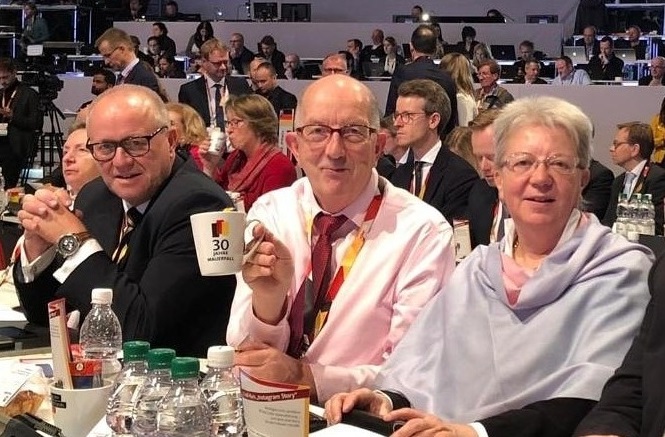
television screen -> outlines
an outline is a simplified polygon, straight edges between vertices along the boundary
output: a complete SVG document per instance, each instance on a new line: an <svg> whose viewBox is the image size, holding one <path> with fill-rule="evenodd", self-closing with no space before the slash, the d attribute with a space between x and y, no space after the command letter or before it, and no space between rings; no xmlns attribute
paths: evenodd
<svg viewBox="0 0 665 437"><path fill-rule="evenodd" d="M253 3L254 11L254 19L262 21L273 20L278 19L278 8L276 2L257 2Z"/></svg>
<svg viewBox="0 0 665 437"><path fill-rule="evenodd" d="M311 3L281 3L281 14L280 16L282 21L291 22L311 22Z"/></svg>

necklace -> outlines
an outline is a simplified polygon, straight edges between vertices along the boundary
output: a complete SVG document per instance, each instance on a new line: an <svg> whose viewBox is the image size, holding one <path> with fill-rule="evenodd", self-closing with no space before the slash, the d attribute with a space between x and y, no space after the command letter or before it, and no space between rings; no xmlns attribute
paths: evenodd
<svg viewBox="0 0 665 437"><path fill-rule="evenodd" d="M516 250L519 246L519 240L516 234L512 247L513 249L513 257Z"/></svg>

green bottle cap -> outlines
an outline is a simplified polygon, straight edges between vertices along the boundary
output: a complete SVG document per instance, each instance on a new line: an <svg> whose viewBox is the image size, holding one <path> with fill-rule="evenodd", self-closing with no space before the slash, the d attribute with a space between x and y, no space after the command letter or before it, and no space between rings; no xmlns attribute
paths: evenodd
<svg viewBox="0 0 665 437"><path fill-rule="evenodd" d="M150 343L145 341L128 341L123 344L123 351L124 361L128 362L133 361L138 361L145 360L147 355L150 348Z"/></svg>
<svg viewBox="0 0 665 437"><path fill-rule="evenodd" d="M171 374L173 379L175 380L179 379L194 378L198 377L200 366L198 358L184 357L177 357L172 360L171 365Z"/></svg>
<svg viewBox="0 0 665 437"><path fill-rule="evenodd" d="M175 358L176 354L175 350L167 348L158 348L149 350L147 357L148 367L150 370L159 369L170 369L171 363L174 358Z"/></svg>

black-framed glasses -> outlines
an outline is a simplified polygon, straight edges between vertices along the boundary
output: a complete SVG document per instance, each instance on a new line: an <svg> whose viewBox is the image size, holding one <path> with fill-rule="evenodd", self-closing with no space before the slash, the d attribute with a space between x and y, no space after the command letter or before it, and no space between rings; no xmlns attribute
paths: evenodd
<svg viewBox="0 0 665 437"><path fill-rule="evenodd" d="M146 155L150 150L150 142L154 137L167 128L167 126L162 126L151 134L143 136L129 137L117 142L108 141L96 143L90 143L88 139L86 146L91 153L94 159L100 162L106 162L112 160L116 154L117 148L122 148L126 154L134 158Z"/></svg>
<svg viewBox="0 0 665 437"><path fill-rule="evenodd" d="M524 152L525 153L515 153L510 155L503 161L502 166L517 174L525 174L534 171L541 163L545 165L548 170L552 170L559 174L568 175L573 174L579 166L579 161L577 157L566 155L551 155L543 159L538 159L533 154Z"/></svg>
<svg viewBox="0 0 665 437"><path fill-rule="evenodd" d="M100 53L104 59L106 59L110 58L113 53L117 50L120 49L120 46L116 46L116 47L111 50L111 51L106 54L102 54Z"/></svg>
<svg viewBox="0 0 665 437"><path fill-rule="evenodd" d="M353 144L359 144L368 140L371 134L376 133L378 129L363 125L347 125L339 128L335 128L325 125L306 125L295 129L297 133L301 135L306 141L316 145L322 145L328 142L335 132L339 134L344 143Z"/></svg>
<svg viewBox="0 0 665 437"><path fill-rule="evenodd" d="M622 145L631 145L635 144L628 141L613 141L611 145L610 144L610 148L616 149Z"/></svg>

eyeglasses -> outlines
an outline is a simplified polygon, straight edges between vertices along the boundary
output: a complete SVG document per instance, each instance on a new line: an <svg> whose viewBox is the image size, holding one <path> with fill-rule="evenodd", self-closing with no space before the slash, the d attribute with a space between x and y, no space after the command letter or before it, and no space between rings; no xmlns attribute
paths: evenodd
<svg viewBox="0 0 665 437"><path fill-rule="evenodd" d="M112 160L116 154L116 152L119 147L123 149L125 153L134 158L146 155L150 150L150 142L154 137L167 128L166 126L162 126L150 135L133 137L126 138L118 142L106 142L92 143L88 142L86 146L91 153L94 159L100 162L106 162Z"/></svg>
<svg viewBox="0 0 665 437"><path fill-rule="evenodd" d="M102 54L100 53L104 59L106 59L110 58L115 51L119 49L120 49L121 46L116 46L116 47L112 49L109 53L105 54Z"/></svg>
<svg viewBox="0 0 665 437"><path fill-rule="evenodd" d="M323 71L324 73L329 74L343 74L347 73L347 69L333 68L324 68Z"/></svg>
<svg viewBox="0 0 665 437"><path fill-rule="evenodd" d="M393 113L393 121L396 122L400 120L405 124L409 124L413 122L418 116L423 115L427 115L427 112L403 112L399 113Z"/></svg>
<svg viewBox="0 0 665 437"><path fill-rule="evenodd" d="M234 119L230 120L225 120L224 123L226 127L231 127L236 128L241 125L244 124L245 120L241 119Z"/></svg>
<svg viewBox="0 0 665 437"><path fill-rule="evenodd" d="M610 146L611 149L615 149L625 144L630 145L634 144L633 143L626 141L613 141L611 145Z"/></svg>
<svg viewBox="0 0 665 437"><path fill-rule="evenodd" d="M525 174L535 170L541 163L545 165L548 170L553 170L557 173L565 175L573 174L578 166L579 162L578 158L572 156L562 155L551 155L544 159L538 159L533 155L529 153L516 153L510 155L503 161L502 166L517 174Z"/></svg>
<svg viewBox="0 0 665 437"><path fill-rule="evenodd" d="M216 68L219 68L224 65L224 66L228 66L229 62L229 60L227 59L225 60L218 61L214 62L209 60L206 60L206 61Z"/></svg>
<svg viewBox="0 0 665 437"><path fill-rule="evenodd" d="M301 135L305 140L313 144L322 145L328 142L335 132L339 134L344 143L353 144L359 144L368 140L371 134L377 133L377 129L368 126L360 125L349 125L338 128L334 128L324 125L307 125L295 129L297 133Z"/></svg>

